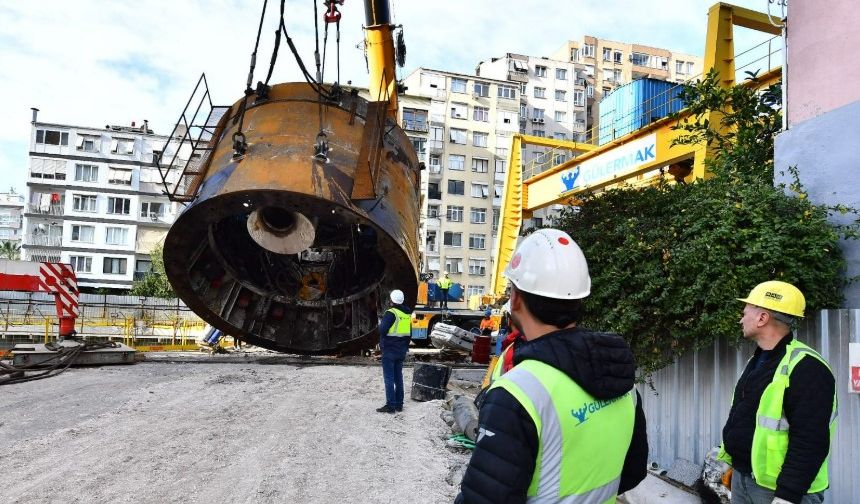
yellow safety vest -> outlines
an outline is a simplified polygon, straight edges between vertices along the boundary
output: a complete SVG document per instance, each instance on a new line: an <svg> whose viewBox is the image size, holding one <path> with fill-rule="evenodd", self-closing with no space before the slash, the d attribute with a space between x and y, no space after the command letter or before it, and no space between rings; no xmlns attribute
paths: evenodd
<svg viewBox="0 0 860 504"><path fill-rule="evenodd" d="M392 325L387 335L397 337L404 337L411 336L411 315L408 314L396 308L393 307L386 310L395 316L395 321Z"/></svg>
<svg viewBox="0 0 860 504"><path fill-rule="evenodd" d="M505 373L504 366L505 359L507 352L512 351L513 345L515 344L511 343L500 353L491 374L490 379L490 386L497 380Z"/></svg>
<svg viewBox="0 0 860 504"><path fill-rule="evenodd" d="M444 278L439 279L437 283L438 287L441 289L448 289L452 286L452 281L448 278L442 277Z"/></svg>
<svg viewBox="0 0 860 504"><path fill-rule="evenodd" d="M490 388L504 388L527 410L535 426L540 441L533 477L527 493L527 503L588 503L603 504L615 502L625 459L632 437L637 399L635 389L615 399L605 400L596 399L563 372L547 364L533 360L525 360L496 380Z"/></svg>
<svg viewBox="0 0 860 504"><path fill-rule="evenodd" d="M776 483L788 450L789 440L789 424L784 415L783 404L785 389L789 386L791 373L795 367L803 358L808 356L817 359L830 369L829 365L820 354L810 347L794 339L787 345L785 354L778 365L772 381L767 387L762 395L756 415L756 424L751 449L751 462L754 479L758 485L772 490L776 490ZM809 488L808 493L816 493L822 491L829 487L828 474L829 453ZM830 443L835 432L838 409L835 393L830 422ZM730 464L732 463L731 457L721 444L718 458Z"/></svg>

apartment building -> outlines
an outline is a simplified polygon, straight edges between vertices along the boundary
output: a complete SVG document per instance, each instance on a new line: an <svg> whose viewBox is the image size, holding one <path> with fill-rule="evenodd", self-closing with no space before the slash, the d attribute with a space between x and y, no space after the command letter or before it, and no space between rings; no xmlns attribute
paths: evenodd
<svg viewBox="0 0 860 504"><path fill-rule="evenodd" d="M30 145L26 203L24 210L22 255L25 260L58 261L71 264L78 275L79 285L83 288L130 289L135 279L143 276L151 268L150 251L164 238L179 209L164 196L160 175L153 163L154 157L162 154L169 137L153 134L146 122L141 126L109 126L97 128L37 122L34 110Z"/></svg>
<svg viewBox="0 0 860 504"><path fill-rule="evenodd" d="M14 189L10 189L9 193L0 193L0 242L10 242L16 245L20 245L22 237L22 224L24 205L24 196L20 194L16 193Z"/></svg>
<svg viewBox="0 0 860 504"><path fill-rule="evenodd" d="M567 61L583 65L587 85L594 89L587 97L587 121L588 139L596 144L599 112L596 104L607 94L617 87L633 80L646 77L675 82L682 82L700 75L702 71L702 57L675 52L669 50L642 45L596 38L592 36L584 36L580 41L569 41L549 57L553 60Z"/></svg>
<svg viewBox="0 0 860 504"><path fill-rule="evenodd" d="M488 292L492 262L493 240L498 224L502 188L513 134L519 130L519 86L507 81L430 69L418 68L403 80L410 95L425 98L424 102L401 103L402 124L408 135L419 134L426 124L426 142L422 145L419 135L412 138L420 157L425 160L426 169L422 173L422 213L424 220L421 233L422 272L432 272L437 277L443 272L449 272L452 279L465 287L467 297Z"/></svg>

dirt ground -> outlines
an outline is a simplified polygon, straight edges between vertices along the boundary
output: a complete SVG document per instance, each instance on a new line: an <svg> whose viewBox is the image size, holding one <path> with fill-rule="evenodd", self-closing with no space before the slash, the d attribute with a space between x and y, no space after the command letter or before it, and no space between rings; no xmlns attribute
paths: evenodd
<svg viewBox="0 0 860 504"><path fill-rule="evenodd" d="M408 400L412 369L403 370L408 398L403 412L393 415L378 414L373 410L385 402L380 367L325 366L311 367L253 364L178 364L142 362L131 366L73 369L57 377L0 388L0 503L88 502L208 503L451 503L459 485L459 474L469 454L446 446L450 430L440 417L442 401L419 403Z"/></svg>

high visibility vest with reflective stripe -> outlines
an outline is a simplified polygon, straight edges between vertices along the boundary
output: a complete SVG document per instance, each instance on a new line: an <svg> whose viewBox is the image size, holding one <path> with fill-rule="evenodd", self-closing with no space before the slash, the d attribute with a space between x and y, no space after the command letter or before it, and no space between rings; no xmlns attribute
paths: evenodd
<svg viewBox="0 0 860 504"><path fill-rule="evenodd" d="M505 359L507 352L512 351L514 344L512 343L505 348L499 355L490 378L490 386L497 381L505 372L504 367Z"/></svg>
<svg viewBox="0 0 860 504"><path fill-rule="evenodd" d="M440 289L448 289L452 286L452 281L448 278L442 278L438 280L437 284Z"/></svg>
<svg viewBox="0 0 860 504"><path fill-rule="evenodd" d="M411 336L411 315L408 314L396 308L390 308L386 311L391 313L395 316L395 320L388 332L387 336L400 337Z"/></svg>
<svg viewBox="0 0 860 504"><path fill-rule="evenodd" d="M783 410L783 402L785 390L790 384L790 375L796 365L805 357L815 358L831 369L823 357L811 348L796 340L794 340L786 346L786 354L780 362L772 380L763 393L756 415L756 426L753 437L751 456L753 474L758 485L774 490L788 449L790 427ZM815 493L825 490L828 486L828 456L824 461L810 487L807 493ZM837 407L835 394L830 419L830 438L828 444L832 440L836 425Z"/></svg>
<svg viewBox="0 0 860 504"><path fill-rule="evenodd" d="M527 411L535 425L539 440L539 447L533 476L527 495L527 503L602 504L615 502L625 457L632 438L635 415L636 394L633 390L615 399L601 400L594 398L563 372L539 361L527 360L520 363L494 382L491 388L503 388L513 395Z"/></svg>

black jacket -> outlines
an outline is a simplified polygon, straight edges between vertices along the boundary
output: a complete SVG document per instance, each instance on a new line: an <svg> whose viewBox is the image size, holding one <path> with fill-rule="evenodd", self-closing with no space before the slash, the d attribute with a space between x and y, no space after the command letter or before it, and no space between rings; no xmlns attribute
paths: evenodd
<svg viewBox="0 0 860 504"><path fill-rule="evenodd" d="M461 492L455 502L465 504L506 504L523 503L534 472L539 442L534 424L528 413L506 389L496 388L489 392L481 408L479 417L480 427L495 434L479 438L461 485ZM590 394L600 399L611 399L627 393L634 385L635 366L630 348L619 335L591 332L586 329L575 328L556 331L518 346L514 355L515 364L527 359L539 360L563 371ZM637 403L633 435L623 468L619 493L631 489L645 478L648 452L645 418L640 399Z"/></svg>
<svg viewBox="0 0 860 504"><path fill-rule="evenodd" d="M835 379L829 369L814 357L804 357L794 368L790 377L791 385L786 389L783 402L783 410L790 427L788 451L777 484L775 496L798 504L806 493L829 452L830 444L829 425L835 390ZM751 450L756 421L756 414L762 394L772 380L779 363L784 356L787 345L794 337L790 334L781 340L775 348L769 351L765 361L756 368L763 349L757 348L742 374L735 388L733 404L723 431L723 441L726 452L732 456L732 464L735 470L745 473L751 473Z"/></svg>

